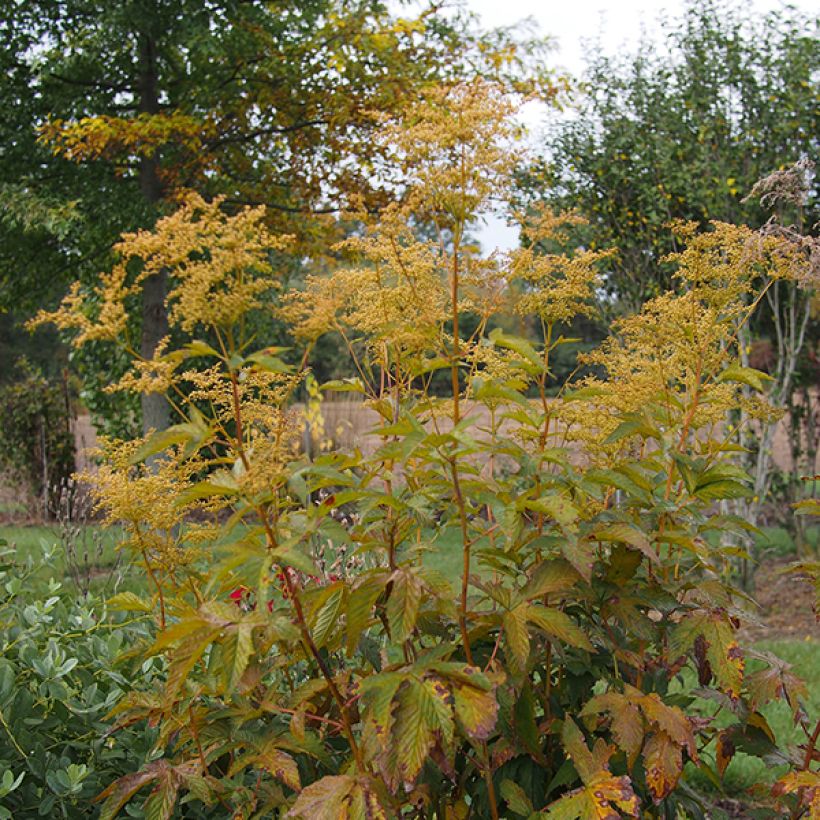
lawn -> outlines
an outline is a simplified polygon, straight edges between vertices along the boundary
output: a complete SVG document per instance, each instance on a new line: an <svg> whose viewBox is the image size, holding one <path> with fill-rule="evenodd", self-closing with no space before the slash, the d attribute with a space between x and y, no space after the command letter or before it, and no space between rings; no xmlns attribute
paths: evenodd
<svg viewBox="0 0 820 820"><path fill-rule="evenodd" d="M24 562L30 558L39 562L46 553L49 557L37 573L37 577L46 580L50 577L61 579L66 583L82 587L85 592L91 588L103 592L116 580L115 576L123 574L123 557L117 548L122 536L118 527L106 528L94 525L79 525L63 530L56 523L52 525L0 525L0 539L5 540L9 548L14 549L16 560Z"/></svg>

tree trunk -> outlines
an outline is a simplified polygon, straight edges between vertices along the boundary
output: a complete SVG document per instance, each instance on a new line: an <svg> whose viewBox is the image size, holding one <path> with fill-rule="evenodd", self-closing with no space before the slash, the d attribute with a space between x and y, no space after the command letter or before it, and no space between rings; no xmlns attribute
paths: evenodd
<svg viewBox="0 0 820 820"><path fill-rule="evenodd" d="M167 286L167 272L162 272L147 279L144 284L142 295L142 324L141 355L145 358L152 358L158 344L168 333L169 329L166 304ZM142 33L139 42L139 86L140 92L139 113L154 114L159 112L158 78L155 40L148 34ZM168 427L170 422L170 410L168 402L163 394L154 393L141 395L143 431L162 430ZM141 157L139 169L139 182L141 193L152 207L161 201L163 193L158 161L155 155Z"/></svg>

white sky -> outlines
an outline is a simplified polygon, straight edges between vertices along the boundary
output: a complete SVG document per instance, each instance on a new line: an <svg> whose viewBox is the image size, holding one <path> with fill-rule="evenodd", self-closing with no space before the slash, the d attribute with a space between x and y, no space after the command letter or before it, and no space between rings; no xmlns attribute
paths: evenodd
<svg viewBox="0 0 820 820"><path fill-rule="evenodd" d="M599 39L606 53L612 55L621 51L634 52L644 30L648 35L658 35L660 18L680 18L686 5L682 0L568 0L464 0L465 7L479 14L486 27L508 26L526 18L534 20L539 34L548 35L557 41L551 64L576 76L584 70L584 43ZM495 248L508 249L517 246L517 231L508 227L500 218L489 218L487 226L478 232L482 245L488 250ZM783 7L787 4L776 0L744 0L742 8L760 15ZM788 4L806 13L820 13L820 0L793 0ZM537 129L538 117L527 116L525 120L530 128Z"/></svg>

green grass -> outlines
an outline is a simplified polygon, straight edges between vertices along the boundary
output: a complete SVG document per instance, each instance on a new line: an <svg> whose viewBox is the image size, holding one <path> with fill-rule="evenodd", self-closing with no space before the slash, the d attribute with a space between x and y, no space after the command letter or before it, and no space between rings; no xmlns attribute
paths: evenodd
<svg viewBox="0 0 820 820"><path fill-rule="evenodd" d="M751 648L769 652L792 664L792 671L806 682L808 692L803 702L811 729L820 718L820 688L817 684L820 679L820 642L813 640L767 640L756 643ZM741 752L737 752L725 771L721 790L728 795L741 798L747 795L753 799L756 790L770 785L788 769L784 766L773 766ZM761 711L773 732L779 749L804 743L806 738L802 729L794 724L788 703L777 701L764 706ZM695 786L708 792L716 791L715 784L690 763L688 769L689 780ZM732 723L728 716L718 713L714 726L721 728ZM715 714L715 705L708 701L698 701L705 714ZM714 743L703 752L710 765L714 765ZM688 677L682 688L686 690L695 684L694 674ZM755 661L748 664L747 671L753 671L759 663Z"/></svg>
<svg viewBox="0 0 820 820"><path fill-rule="evenodd" d="M762 527L760 535L755 538L754 552L758 560L775 557L791 556L797 554L797 548L791 534L784 527ZM820 526L808 527L805 534L807 547L816 552L820 541Z"/></svg>
<svg viewBox="0 0 820 820"><path fill-rule="evenodd" d="M53 545L62 547L54 551L50 564L44 562L36 574L38 580L46 581L51 577L62 580L66 584L73 584L72 574L59 526L31 525L0 525L0 536L14 552L17 561L25 562L32 557L35 562L42 561L44 548ZM91 588L104 591L118 562L123 563L117 548L123 535L117 527L105 528L94 525L88 525L81 528L74 541L75 553L74 567L82 574L90 577Z"/></svg>

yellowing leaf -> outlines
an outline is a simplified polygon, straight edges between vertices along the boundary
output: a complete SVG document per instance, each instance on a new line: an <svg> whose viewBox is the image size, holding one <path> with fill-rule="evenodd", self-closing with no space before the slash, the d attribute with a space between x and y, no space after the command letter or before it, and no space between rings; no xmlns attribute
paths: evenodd
<svg viewBox="0 0 820 820"><path fill-rule="evenodd" d="M564 591L575 585L579 579L578 573L567 561L559 559L552 559L541 562L532 573L530 579L521 593L521 598L528 600L541 597L555 592Z"/></svg>
<svg viewBox="0 0 820 820"><path fill-rule="evenodd" d="M562 730L562 742L583 782L583 787L563 796L549 806L543 816L552 820L586 820L591 817L600 820L619 820L622 814L631 817L639 817L639 804L629 778L625 776L615 777L609 771L607 762L611 752L605 745L590 753L580 730L571 718L566 717Z"/></svg>
<svg viewBox="0 0 820 820"><path fill-rule="evenodd" d="M649 738L644 748L644 762L647 785L655 800L659 801L668 795L676 786L681 774L683 766L681 747L677 744L664 731L657 731Z"/></svg>
<svg viewBox="0 0 820 820"><path fill-rule="evenodd" d="M513 669L521 672L525 671L530 649L530 641L527 620L529 605L525 603L504 613L502 620L506 645L508 649L508 655L510 663Z"/></svg>
<svg viewBox="0 0 820 820"><path fill-rule="evenodd" d="M734 631L726 615L719 612L699 611L690 614L682 620L670 635L669 649L672 658L688 653L692 648L699 635L706 642L706 652L712 671L725 692L734 700L739 699L745 664L743 655L735 639Z"/></svg>
<svg viewBox="0 0 820 820"><path fill-rule="evenodd" d="M495 727L497 719L498 707L494 691L487 691L468 685L460 685L456 683L453 690L455 710L455 714L463 730L468 737L478 740L485 740L489 738Z"/></svg>
<svg viewBox="0 0 820 820"><path fill-rule="evenodd" d="M295 803L286 816L290 818L303 818L307 820L338 820L346 815L343 808L345 800L353 789L355 784L354 778L346 775L327 776L304 788L301 792Z"/></svg>

